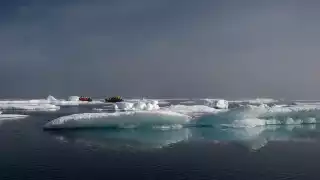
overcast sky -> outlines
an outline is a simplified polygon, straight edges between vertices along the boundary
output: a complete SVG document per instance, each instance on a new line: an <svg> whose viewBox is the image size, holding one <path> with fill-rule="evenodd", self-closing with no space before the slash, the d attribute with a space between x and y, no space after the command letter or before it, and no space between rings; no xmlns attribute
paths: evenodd
<svg viewBox="0 0 320 180"><path fill-rule="evenodd" d="M49 94L60 97L66 97L70 95L105 96L117 95L126 96L181 97L219 97L223 98L264 97L303 99L320 98L320 2L309 0L141 0L99 0L95 1L57 0L6 0L0 2L0 97L43 97Z"/></svg>

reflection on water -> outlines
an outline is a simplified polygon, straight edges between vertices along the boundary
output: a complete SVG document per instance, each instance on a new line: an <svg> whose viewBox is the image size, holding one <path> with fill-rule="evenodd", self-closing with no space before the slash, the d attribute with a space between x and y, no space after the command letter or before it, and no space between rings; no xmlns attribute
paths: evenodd
<svg viewBox="0 0 320 180"><path fill-rule="evenodd" d="M147 149L160 148L183 141L188 140L191 135L190 130L186 128L184 129L171 130L167 130L145 129L101 129L71 130L57 131L49 132L62 142L69 142L67 143L78 142L84 143L87 145L94 145L113 149L126 148Z"/></svg>
<svg viewBox="0 0 320 180"><path fill-rule="evenodd" d="M311 124L307 125L296 125L284 126L280 125L266 126L262 126L251 128L238 128L216 129L208 128L196 129L192 134L194 139L200 138L204 139L208 141L221 142L226 142L235 143L239 145L243 146L253 151L258 150L266 146L268 142L275 141L295 141L312 142L316 141L320 138L320 134L319 128L317 128L315 124Z"/></svg>
<svg viewBox="0 0 320 180"><path fill-rule="evenodd" d="M317 141L320 137L320 130L313 124L312 125L272 126L263 126L251 128L227 128L223 129L219 128L185 128L173 130L138 129L97 129L75 130L51 131L47 132L54 136L58 141L69 143L83 143L87 145L95 145L101 147L105 147L113 149L129 148L140 149L152 149L165 147L186 141L195 141L202 140L223 143L235 143L251 150L258 150L264 147L271 141L297 141L312 142Z"/></svg>
<svg viewBox="0 0 320 180"><path fill-rule="evenodd" d="M28 117L27 115L11 114L4 114L0 113L0 126L3 125L4 122L9 122L15 120L19 120L24 119Z"/></svg>

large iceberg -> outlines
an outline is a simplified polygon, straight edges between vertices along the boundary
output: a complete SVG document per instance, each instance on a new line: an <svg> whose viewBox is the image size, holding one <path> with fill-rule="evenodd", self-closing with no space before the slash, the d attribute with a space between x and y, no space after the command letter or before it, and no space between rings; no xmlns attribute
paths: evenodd
<svg viewBox="0 0 320 180"><path fill-rule="evenodd" d="M134 111L126 112L104 113L91 113L75 114L61 117L51 121L44 126L45 129L78 128L91 128L114 127L122 128L135 127L163 127L181 125L188 123L191 117L189 116L174 112L157 110L159 111Z"/></svg>
<svg viewBox="0 0 320 180"><path fill-rule="evenodd" d="M320 121L320 107L318 106L307 105L287 106L274 106L270 107L267 105L263 104L259 106L250 105L246 105L238 108L232 109L228 111L215 114L207 115L202 116L197 119L197 124L202 125L223 126L237 128L249 128L258 126L273 125L285 125L314 124Z"/></svg>

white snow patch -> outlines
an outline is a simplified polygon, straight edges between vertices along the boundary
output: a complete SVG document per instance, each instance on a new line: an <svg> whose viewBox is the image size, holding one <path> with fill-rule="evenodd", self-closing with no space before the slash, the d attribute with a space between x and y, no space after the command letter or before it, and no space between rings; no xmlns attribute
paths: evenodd
<svg viewBox="0 0 320 180"><path fill-rule="evenodd" d="M228 101L221 99L205 99L206 103L205 101L205 105L216 108L217 109L228 109Z"/></svg>
<svg viewBox="0 0 320 180"><path fill-rule="evenodd" d="M79 98L81 97L77 96L69 96L68 99L68 101L79 101Z"/></svg>

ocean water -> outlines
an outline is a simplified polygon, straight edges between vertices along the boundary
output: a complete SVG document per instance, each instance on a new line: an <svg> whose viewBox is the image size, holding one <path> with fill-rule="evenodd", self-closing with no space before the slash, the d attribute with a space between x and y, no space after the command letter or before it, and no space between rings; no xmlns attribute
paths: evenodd
<svg viewBox="0 0 320 180"><path fill-rule="evenodd" d="M99 128L84 128L51 130L42 128L48 123L57 118L73 114L97 112L93 109L103 109L106 105L91 105L64 107L57 111L49 112L3 111L5 113L29 114L28 118L11 120L0 120L0 179L94 179L227 179L247 180L252 179L319 179L320 129L317 123L319 110L316 105L295 105L290 107L269 105L269 109L261 106L239 107L225 111L209 113L212 109L197 106L199 102L184 103L180 101L170 101L171 105L166 104L160 107L174 111L191 115L196 122L188 122L185 126L177 128L157 128L161 123L154 121L156 126L148 127L140 126L120 128L113 127ZM86 120L88 126L98 121ZM113 113L113 111L103 110L99 113ZM125 120L120 118L119 124ZM178 122L173 117L172 122ZM107 121L110 117L104 117Z"/></svg>

